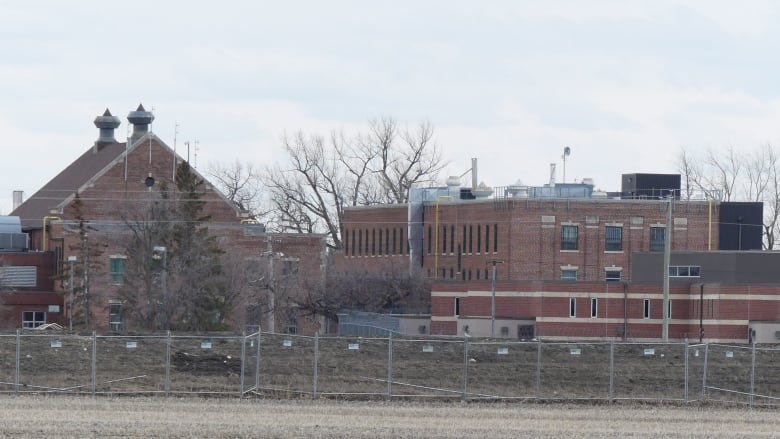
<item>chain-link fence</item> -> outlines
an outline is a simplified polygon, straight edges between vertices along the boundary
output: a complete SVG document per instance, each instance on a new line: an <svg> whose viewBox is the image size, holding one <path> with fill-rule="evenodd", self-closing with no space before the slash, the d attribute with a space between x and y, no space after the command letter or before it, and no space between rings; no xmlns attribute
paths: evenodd
<svg viewBox="0 0 780 439"><path fill-rule="evenodd" d="M256 333L249 335L202 334L196 335L79 335L19 331L15 334L0 334L0 392L118 394L196 394L282 396L385 398L441 398L507 400L643 400L683 402L708 401L752 405L777 405L780 398L780 348L775 346L669 343L550 341L511 341L490 339L392 336L382 337L335 337Z"/></svg>

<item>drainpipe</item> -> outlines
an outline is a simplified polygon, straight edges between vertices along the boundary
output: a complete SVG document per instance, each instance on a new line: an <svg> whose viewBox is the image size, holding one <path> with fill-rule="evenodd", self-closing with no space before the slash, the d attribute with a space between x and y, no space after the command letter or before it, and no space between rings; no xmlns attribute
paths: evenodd
<svg viewBox="0 0 780 439"><path fill-rule="evenodd" d="M627 300L628 288L628 284L627 282L623 282L624 298L624 317L623 338L624 342L627 338L627 328L628 324L627 309Z"/></svg>
<svg viewBox="0 0 780 439"><path fill-rule="evenodd" d="M57 216L45 216L43 217L42 240L42 251L47 251L47 223L51 220L60 220L61 218Z"/></svg>
<svg viewBox="0 0 780 439"><path fill-rule="evenodd" d="M700 324L699 339L699 343L702 343L703 341L704 330L703 325L703 296L704 284L700 284L700 300L699 304Z"/></svg>

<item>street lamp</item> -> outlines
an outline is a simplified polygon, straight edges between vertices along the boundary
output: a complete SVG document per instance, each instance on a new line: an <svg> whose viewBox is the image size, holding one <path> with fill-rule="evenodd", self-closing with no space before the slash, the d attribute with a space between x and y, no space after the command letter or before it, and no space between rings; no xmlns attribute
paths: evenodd
<svg viewBox="0 0 780 439"><path fill-rule="evenodd" d="M69 272L69 303L68 307L69 323L69 331L73 331L73 313L74 291L74 277L75 263L77 260L77 256L68 256Z"/></svg>

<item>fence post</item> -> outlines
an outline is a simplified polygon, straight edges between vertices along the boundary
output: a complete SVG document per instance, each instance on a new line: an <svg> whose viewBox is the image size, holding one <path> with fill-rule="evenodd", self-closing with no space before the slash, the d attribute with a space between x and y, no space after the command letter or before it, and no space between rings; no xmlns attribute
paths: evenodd
<svg viewBox="0 0 780 439"><path fill-rule="evenodd" d="M96 357L97 349L97 340L96 331L93 331L92 338L92 344L91 367L91 393L95 397L97 380L96 379L96 373L97 361Z"/></svg>
<svg viewBox="0 0 780 439"><path fill-rule="evenodd" d="M256 353L255 382L255 391L259 393L260 383L260 354L261 332L258 326L257 339Z"/></svg>
<svg viewBox="0 0 780 439"><path fill-rule="evenodd" d="M704 358L702 376L702 383L701 400L704 401L706 396L707 375L708 363L708 357L709 343L706 343L704 351Z"/></svg>
<svg viewBox="0 0 780 439"><path fill-rule="evenodd" d="M15 393L19 393L20 383L20 342L21 338L19 329L17 329L16 334L16 343L15 378Z"/></svg>
<svg viewBox="0 0 780 439"><path fill-rule="evenodd" d="M750 388L749 402L750 408L754 407L755 401L755 378L756 356L756 344L754 340L752 344L751 363Z"/></svg>
<svg viewBox="0 0 780 439"><path fill-rule="evenodd" d="M247 339L245 331L242 331L242 335L241 339L242 343L241 354L241 361L240 374L241 372L240 381L240 389L239 398L243 398L244 392L244 380L246 352L246 343Z"/></svg>
<svg viewBox="0 0 780 439"><path fill-rule="evenodd" d="M165 377L164 390L167 397L170 391L170 379L171 357L171 332L172 331L168 330L166 340L166 350L165 373Z"/></svg>
<svg viewBox="0 0 780 439"><path fill-rule="evenodd" d="M610 347L609 370L609 399L611 403L613 400L614 394L614 338L611 339Z"/></svg>
<svg viewBox="0 0 780 439"><path fill-rule="evenodd" d="M393 333L389 331L388 344L388 355L387 378L387 399L390 400L392 399L392 373L393 351Z"/></svg>
<svg viewBox="0 0 780 439"><path fill-rule="evenodd" d="M541 366L542 346L542 342L540 337L537 341L537 356L536 375L535 394L535 398L538 402L541 396Z"/></svg>
<svg viewBox="0 0 780 439"><path fill-rule="evenodd" d="M684 363L684 401L687 406L689 399L689 345L687 337L685 340L684 351L685 360Z"/></svg>
<svg viewBox="0 0 780 439"><path fill-rule="evenodd" d="M318 371L319 349L319 331L315 333L314 351L313 372L313 391L312 395L313 399L318 399Z"/></svg>
<svg viewBox="0 0 780 439"><path fill-rule="evenodd" d="M462 399L467 400L468 382L468 369L469 357L468 359L469 345L468 338L464 336L464 359L463 368Z"/></svg>

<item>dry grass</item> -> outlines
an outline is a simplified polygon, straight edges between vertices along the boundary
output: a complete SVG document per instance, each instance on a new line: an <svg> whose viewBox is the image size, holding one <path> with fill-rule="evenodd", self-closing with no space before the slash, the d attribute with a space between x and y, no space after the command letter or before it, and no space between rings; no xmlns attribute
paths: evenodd
<svg viewBox="0 0 780 439"><path fill-rule="evenodd" d="M526 437L632 437L655 438L681 437L692 438L780 437L780 418L775 410L634 405L628 406L545 405L517 403L509 404L332 401L324 400L263 400L143 398L104 398L28 395L0 395L0 435L17 437L370 437L374 438L421 437L509 438Z"/></svg>

